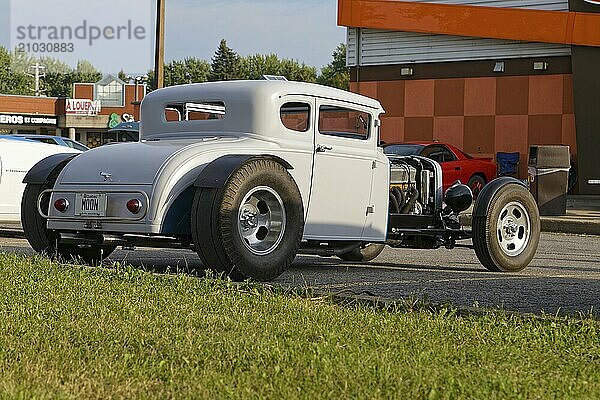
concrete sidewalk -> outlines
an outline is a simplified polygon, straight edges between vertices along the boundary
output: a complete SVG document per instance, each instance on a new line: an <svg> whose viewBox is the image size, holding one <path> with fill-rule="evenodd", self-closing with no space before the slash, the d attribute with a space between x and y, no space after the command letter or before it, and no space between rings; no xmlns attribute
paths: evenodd
<svg viewBox="0 0 600 400"><path fill-rule="evenodd" d="M543 232L553 232L575 234L600 235L600 196L569 196L567 200L567 214L564 216L541 216L541 227ZM0 237L24 238L25 237L20 223L0 223ZM471 213L472 207L464 213L459 216L462 224L467 226L471 226Z"/></svg>
<svg viewBox="0 0 600 400"><path fill-rule="evenodd" d="M545 232L551 232L575 234L600 235L600 196L569 196L567 199L567 206L566 215L562 216L541 216L541 229ZM471 209L470 209L460 216L461 223L465 225L471 225Z"/></svg>

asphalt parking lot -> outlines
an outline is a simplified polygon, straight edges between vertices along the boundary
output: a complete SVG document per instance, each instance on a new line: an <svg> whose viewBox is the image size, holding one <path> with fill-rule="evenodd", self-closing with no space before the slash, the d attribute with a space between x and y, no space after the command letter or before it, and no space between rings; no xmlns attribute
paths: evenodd
<svg viewBox="0 0 600 400"><path fill-rule="evenodd" d="M425 300L432 303L450 303L459 307L480 306L526 313L541 313L577 315L581 313L600 316L600 236L584 236L561 234L543 233L538 251L531 265L521 272L509 274L488 272L481 266L473 250L464 248L429 250L386 249L376 260L365 264L344 262L336 258L326 258L307 256L298 256L292 267L271 283L288 287L295 286L308 287L326 291L359 294L363 293L394 299L408 298ZM195 253L185 250L137 249L133 251L116 250L110 259L159 272L170 270L189 271L202 271L203 267ZM26 254L34 254L25 240L4 238L0 242L0 251L10 251Z"/></svg>

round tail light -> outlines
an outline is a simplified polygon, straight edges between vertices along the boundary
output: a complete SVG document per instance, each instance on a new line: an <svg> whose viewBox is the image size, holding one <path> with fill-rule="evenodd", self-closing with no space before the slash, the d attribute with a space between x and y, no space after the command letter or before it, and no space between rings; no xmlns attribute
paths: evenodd
<svg viewBox="0 0 600 400"><path fill-rule="evenodd" d="M132 199L127 202L126 206L129 211L134 214L136 214L140 212L142 208L142 202L138 199Z"/></svg>
<svg viewBox="0 0 600 400"><path fill-rule="evenodd" d="M65 199L63 198L59 198L61 199L57 199L54 203L54 208L60 212L63 213L67 210L69 206L69 202Z"/></svg>

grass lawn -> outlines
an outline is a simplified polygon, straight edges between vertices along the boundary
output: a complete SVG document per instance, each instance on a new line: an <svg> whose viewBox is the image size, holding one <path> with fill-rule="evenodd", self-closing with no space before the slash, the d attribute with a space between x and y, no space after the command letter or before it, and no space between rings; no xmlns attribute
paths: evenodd
<svg viewBox="0 0 600 400"><path fill-rule="evenodd" d="M526 318L495 312L460 317L452 308L435 310L426 307L380 310L358 305L339 306L330 301L283 293L248 284L239 286L220 280L201 279L186 275L158 275L124 267L94 269L54 263L44 259L0 253L0 398L315 398L399 398L403 399L474 398L486 399L525 398L600 398L600 322L589 319Z"/></svg>

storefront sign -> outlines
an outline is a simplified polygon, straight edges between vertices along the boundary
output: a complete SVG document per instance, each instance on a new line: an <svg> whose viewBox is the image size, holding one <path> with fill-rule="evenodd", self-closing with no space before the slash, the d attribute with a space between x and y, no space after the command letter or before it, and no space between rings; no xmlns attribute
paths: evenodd
<svg viewBox="0 0 600 400"><path fill-rule="evenodd" d="M112 113L109 117L108 125L109 129L113 129L115 127L120 123L121 123L121 119L119 115L115 113Z"/></svg>
<svg viewBox="0 0 600 400"><path fill-rule="evenodd" d="M600 0L584 0L585 2L596 5L600 5Z"/></svg>
<svg viewBox="0 0 600 400"><path fill-rule="evenodd" d="M0 114L0 124L5 125L18 125L41 126L46 126L50 125L55 126L57 125L57 118L53 116L27 115L7 114Z"/></svg>
<svg viewBox="0 0 600 400"><path fill-rule="evenodd" d="M66 103L65 112L66 115L79 115L94 116L98 115L101 110L101 102L98 100L94 101L87 99L66 99Z"/></svg>

